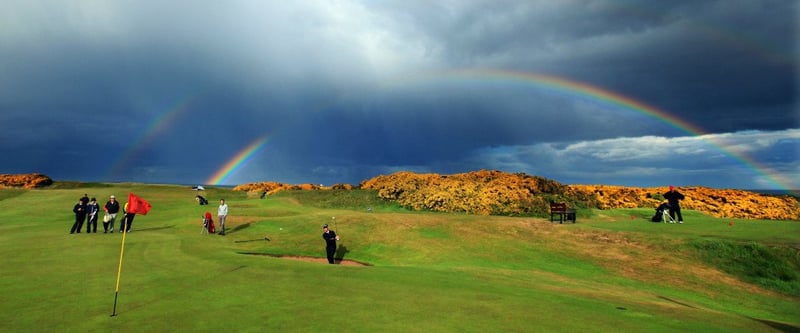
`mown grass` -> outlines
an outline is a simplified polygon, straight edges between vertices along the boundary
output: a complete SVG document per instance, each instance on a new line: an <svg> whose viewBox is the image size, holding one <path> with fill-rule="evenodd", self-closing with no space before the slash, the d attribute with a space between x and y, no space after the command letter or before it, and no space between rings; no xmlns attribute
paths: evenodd
<svg viewBox="0 0 800 333"><path fill-rule="evenodd" d="M410 212L389 203L372 201L365 192L290 192L262 199L222 188L209 188L203 193L213 205L201 207L194 202L195 191L181 186L136 184L60 185L49 189L0 191L0 318L4 331L114 332L169 331L226 331L249 332L280 331L420 332L641 331L653 332L694 331L712 332L785 331L800 327L797 295L745 278L746 273L728 272L721 268L731 263L714 263L699 257L697 253L718 251L705 243L752 244L768 248L798 244L800 225L797 221L727 221L688 211L685 225L666 225L647 222L649 210L587 211L576 225L555 225L542 218L489 217L460 214ZM130 191L150 201L154 208L147 216L138 216L126 240L116 318L111 316L121 246L121 234L69 235L72 205L84 192L104 202L109 194L124 197ZM324 257L320 224L330 223L342 237L340 256L374 265L367 267L319 264L243 253ZM225 198L231 208L227 236L200 234L201 216L205 211L215 212L218 199ZM784 257L748 256L772 262Z"/></svg>

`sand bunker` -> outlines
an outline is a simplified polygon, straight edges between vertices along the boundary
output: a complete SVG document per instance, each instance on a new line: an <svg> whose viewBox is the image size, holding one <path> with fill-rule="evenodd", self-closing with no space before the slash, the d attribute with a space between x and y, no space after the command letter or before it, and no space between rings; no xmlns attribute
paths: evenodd
<svg viewBox="0 0 800 333"><path fill-rule="evenodd" d="M285 255L281 255L262 253L243 253L241 254L266 256L284 259L295 260L319 263L328 264L327 258L312 257L308 256ZM359 262L352 260L335 258L334 262L339 265L358 266L372 266L371 264Z"/></svg>

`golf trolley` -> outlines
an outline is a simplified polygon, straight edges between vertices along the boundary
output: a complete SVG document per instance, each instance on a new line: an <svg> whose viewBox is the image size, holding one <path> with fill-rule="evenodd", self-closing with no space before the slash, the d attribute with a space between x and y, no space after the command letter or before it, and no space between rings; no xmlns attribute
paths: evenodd
<svg viewBox="0 0 800 333"><path fill-rule="evenodd" d="M675 219L669 214L669 208L662 210L662 222L665 223L672 223L672 224L676 223Z"/></svg>
<svg viewBox="0 0 800 333"><path fill-rule="evenodd" d="M676 223L676 221L670 214L669 216L669 211L670 207L668 203L664 202L656 209L656 214L653 216L652 221L655 222L672 223Z"/></svg>
<svg viewBox="0 0 800 333"><path fill-rule="evenodd" d="M203 225L201 230L201 234L204 234L215 233L215 228L213 220L211 215L210 212L205 212L205 213L202 218L203 222Z"/></svg>

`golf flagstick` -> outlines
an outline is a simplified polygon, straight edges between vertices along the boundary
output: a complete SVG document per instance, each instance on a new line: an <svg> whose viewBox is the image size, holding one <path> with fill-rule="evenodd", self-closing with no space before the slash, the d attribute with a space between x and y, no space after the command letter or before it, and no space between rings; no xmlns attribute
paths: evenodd
<svg viewBox="0 0 800 333"><path fill-rule="evenodd" d="M112 312L111 317L116 316L116 308L119 289L119 285L121 274L122 261L124 252L124 246L127 233L128 232L124 232L128 220L124 220L124 222L122 226L123 234L121 246L120 256L118 268L118 273L116 282L115 291L114 303Z"/></svg>

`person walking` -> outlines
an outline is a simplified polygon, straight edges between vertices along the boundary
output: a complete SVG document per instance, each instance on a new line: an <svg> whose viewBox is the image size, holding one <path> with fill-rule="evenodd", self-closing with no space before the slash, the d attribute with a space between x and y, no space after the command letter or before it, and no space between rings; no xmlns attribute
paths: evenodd
<svg viewBox="0 0 800 333"><path fill-rule="evenodd" d="M327 224L323 224L323 232L322 237L326 242L326 251L327 259L329 264L334 264L334 256L337 248L336 241L340 239L333 230L330 230Z"/></svg>
<svg viewBox="0 0 800 333"><path fill-rule="evenodd" d="M219 234L220 235L225 235L225 224L226 218L228 214L228 205L226 204L224 199L220 199L220 204L218 208L218 218L220 229L221 230Z"/></svg>
<svg viewBox="0 0 800 333"><path fill-rule="evenodd" d="M114 224L117 214L120 210L120 206L114 195L111 195L108 201L104 206L105 216L103 221L104 233L113 232Z"/></svg>
<svg viewBox="0 0 800 333"><path fill-rule="evenodd" d="M682 224L683 222L679 201L685 199L684 195L677 191L674 186L670 185L669 187L669 191L662 196L668 201L669 205L669 214L674 220L677 216L678 223Z"/></svg>
<svg viewBox="0 0 800 333"><path fill-rule="evenodd" d="M97 203L96 198L91 198L91 199L87 206L87 216L88 214L87 223L87 228L86 230L87 234L91 232L97 233L97 223L98 217L99 207Z"/></svg>
<svg viewBox="0 0 800 333"><path fill-rule="evenodd" d="M80 233L80 231L84 222L86 214L86 205L84 205L82 200L79 200L72 209L75 215L75 221L70 231L70 234L76 233Z"/></svg>

